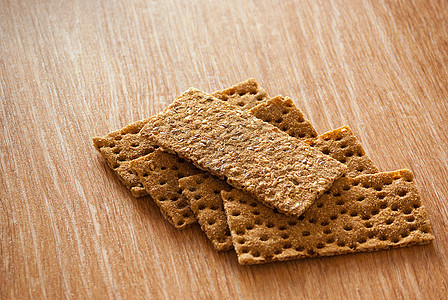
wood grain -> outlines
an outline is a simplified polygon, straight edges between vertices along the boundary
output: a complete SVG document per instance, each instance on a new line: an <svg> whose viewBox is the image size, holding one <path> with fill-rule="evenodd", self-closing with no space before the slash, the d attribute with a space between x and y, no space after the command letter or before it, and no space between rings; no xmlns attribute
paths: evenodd
<svg viewBox="0 0 448 300"><path fill-rule="evenodd" d="M374 298L441 299L447 297L448 259L448 185L448 132L448 2L443 0L317 1L141 1L16 1L0 0L0 299L171 298L271 299L280 298ZM348 124L362 142L368 154L382 171L412 168L432 223L436 241L431 245L397 250L252 266L239 266L234 253L216 253L198 227L179 232L163 219L156 206L148 199L135 199L118 181L92 146L90 137L103 134L158 112L191 85L209 92L223 88L253 76L272 96L279 94L290 96L315 126L319 133Z"/></svg>

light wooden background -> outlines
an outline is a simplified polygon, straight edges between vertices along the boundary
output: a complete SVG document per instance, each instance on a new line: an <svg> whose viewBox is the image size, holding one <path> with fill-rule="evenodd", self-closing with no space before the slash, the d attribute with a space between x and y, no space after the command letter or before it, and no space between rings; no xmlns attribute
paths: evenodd
<svg viewBox="0 0 448 300"><path fill-rule="evenodd" d="M0 1L0 299L45 298L49 299L218 298L225 299L358 298L444 299L448 292L448 184L448 0L299 1L167 1L119 0L97 1ZM273 96L279 94L291 96L320 133L347 124L352 128L381 170L413 169L437 239L432 245L387 251L255 266L239 266L234 253L215 253L198 227L179 232L164 221L156 206L147 199L137 200L121 185L92 146L91 136L101 135L158 112L191 85L209 92L226 87L253 76Z"/></svg>

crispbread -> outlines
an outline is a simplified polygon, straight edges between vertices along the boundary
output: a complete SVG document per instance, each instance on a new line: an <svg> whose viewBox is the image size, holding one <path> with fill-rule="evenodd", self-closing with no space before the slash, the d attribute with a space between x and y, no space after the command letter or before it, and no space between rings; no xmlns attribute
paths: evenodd
<svg viewBox="0 0 448 300"><path fill-rule="evenodd" d="M213 232L213 235L206 234L213 243L223 240L228 237L223 233L228 232L228 228L227 223L220 222L218 226L214 224L210 229L207 221L213 218L223 220L227 218L223 209L213 210L213 215L209 215L209 210L206 209L202 210L192 204L192 209L202 229L207 233L207 230ZM360 175L369 173L377 173L377 168L373 164L369 157L364 154L359 159L351 160L345 160L344 163L347 164L347 173L354 177ZM195 191L186 193L185 188L183 193L190 203L195 202L195 195L208 195L200 198L201 204L206 207L218 206L222 208L222 199L215 194L208 194L211 188L204 188L203 184L195 186ZM330 135L335 137L344 136L343 141L346 149L356 149L360 153L365 153L359 141L349 128L345 126L326 133L318 137L318 140L323 140L321 137ZM328 154L334 158L339 157L338 147L342 143L331 143L331 141L324 140L322 143L328 143L327 148L323 148L330 150ZM228 186L221 180L210 176L207 182L210 186L213 186L213 193L220 186ZM185 186L193 185L195 181L190 179L190 177L180 179L178 184ZM286 123L286 128L289 128L289 123ZM294 106L292 109L297 110Z"/></svg>
<svg viewBox="0 0 448 300"><path fill-rule="evenodd" d="M317 132L309 121L305 119L301 111L297 109L291 99L287 97L285 98L281 96L277 96L251 109L250 113L256 117L277 127L291 136L299 139L310 138L314 138L317 136Z"/></svg>
<svg viewBox="0 0 448 300"><path fill-rule="evenodd" d="M144 187L137 177L132 171L130 167L130 161L137 158L148 154L154 151L159 146L155 146L147 140L140 137L139 133L143 126L152 118L148 118L133 123L120 130L112 132L103 137L97 137L93 138L93 143L96 148L104 158L109 166L116 174L120 180L131 192L134 197L142 197L147 195Z"/></svg>
<svg viewBox="0 0 448 300"><path fill-rule="evenodd" d="M346 176L352 177L364 174L370 174L379 172L377 168L369 157L365 153L363 148L351 130L347 125L342 127L325 133L319 136L315 139L310 139L306 141L308 143L313 147L330 156L344 164L347 165L347 171Z"/></svg>
<svg viewBox="0 0 448 300"><path fill-rule="evenodd" d="M215 177L208 173L204 173L179 179L179 185L183 191L183 195L189 200L192 209L198 222L208 238L212 243L216 250L225 251L233 247L229 229L227 225L227 222L220 193L222 190L229 191L232 189L226 182Z"/></svg>
<svg viewBox="0 0 448 300"><path fill-rule="evenodd" d="M223 251L228 250L233 246L220 193L221 190L230 190L229 185L223 181L207 173L181 178L179 184L183 191L183 195L187 198L198 222L205 233L212 243L215 249ZM298 138L305 139L311 136L315 136L315 131L311 124L303 118L303 114L295 106L289 98L275 97L273 101L268 100L268 106L261 104L252 109L250 112L263 121L268 122L274 125L281 125L279 128ZM278 116L284 116L283 122L278 122Z"/></svg>
<svg viewBox="0 0 448 300"><path fill-rule="evenodd" d="M109 166L115 173L123 184L130 190L133 196L138 197L142 197L147 195L146 191L136 175L132 173L130 166L130 161L148 154L154 151L159 146L154 146L146 139L140 137L139 132L150 119L148 118L128 125L120 130L112 132L102 137L97 137L93 138L93 143L95 147L105 159ZM212 93L215 97L221 100L226 101L242 110L247 110L258 104L264 103L269 98L264 89L259 87L254 79L249 79L223 90Z"/></svg>
<svg viewBox="0 0 448 300"><path fill-rule="evenodd" d="M201 173L203 172L192 165L173 155L162 151L159 149L152 153L131 162L131 168L138 176L147 192L159 207L166 219L178 229L183 229L196 222L196 220L190 208L189 203L182 195L182 190L179 186L178 179L184 177Z"/></svg>
<svg viewBox="0 0 448 300"><path fill-rule="evenodd" d="M261 201L288 214L300 215L320 195L332 185L347 169L344 165L282 132L277 128L243 112L235 111L233 107L197 89L190 89L178 98L161 113L155 116L141 131L142 136L169 151L189 160L199 167L221 178L226 178L228 183L249 193Z"/></svg>
<svg viewBox="0 0 448 300"><path fill-rule="evenodd" d="M366 251L370 251L428 243L433 240L430 224L423 206L411 171L407 170L364 175L354 178L342 177L326 193L298 218L285 216L263 205L242 191L235 189L229 192L222 192L227 219L240 264L252 264L319 256L325 256Z"/></svg>

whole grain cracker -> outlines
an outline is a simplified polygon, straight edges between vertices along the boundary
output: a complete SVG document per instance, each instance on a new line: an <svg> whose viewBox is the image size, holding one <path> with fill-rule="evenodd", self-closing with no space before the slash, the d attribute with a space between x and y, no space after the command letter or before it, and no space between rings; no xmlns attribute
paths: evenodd
<svg viewBox="0 0 448 300"><path fill-rule="evenodd" d="M221 190L230 190L229 185L223 181L207 173L181 178L178 185L183 189L183 194L188 200L198 222L208 238L212 243L215 249L222 251L231 249L233 246L220 193ZM280 130L285 131L290 135L301 139L305 139L316 135L314 129L310 123L305 120L302 113L289 98L283 98L278 96L267 101L267 105L261 104L249 111L258 118L280 128ZM284 118L279 122L279 117Z"/></svg>
<svg viewBox="0 0 448 300"><path fill-rule="evenodd" d="M305 119L301 111L297 109L292 100L287 97L277 96L264 103L258 105L250 110L251 114L260 119L277 127L291 136L299 139L310 138L314 138L317 136L317 132L309 121Z"/></svg>
<svg viewBox="0 0 448 300"><path fill-rule="evenodd" d="M243 112L235 111L233 107L197 89L190 89L178 98L161 113L155 116L141 131L142 136L169 151L189 160L199 167L221 178L226 178L228 183L249 193L261 201L285 213L299 215L312 204L314 200L332 185L347 169L344 165L282 132L277 128Z"/></svg>
<svg viewBox="0 0 448 300"><path fill-rule="evenodd" d="M162 151L159 149L152 153L131 162L131 168L138 176L147 192L159 207L166 219L178 229L183 229L196 222L194 215L190 208L189 202L182 194L182 190L178 183L179 179L185 177L201 173L203 172L192 165L176 156Z"/></svg>
<svg viewBox="0 0 448 300"><path fill-rule="evenodd" d="M191 208L194 213L197 220L205 234L212 243L215 249L221 251L230 250L233 246L223 206L223 202L220 194L222 190L229 191L232 189L226 182L215 177L208 173L204 173L179 179L179 185L183 191L183 195L189 200Z"/></svg>
<svg viewBox="0 0 448 300"><path fill-rule="evenodd" d="M147 195L146 191L136 175L132 171L130 167L130 162L134 159L144 156L154 151L158 146L153 145L150 141L141 138L139 134L140 131L143 127L151 118L147 118L133 123L120 130L112 132L102 137L97 137L93 138L93 143L95 147L105 159L109 167L113 170L120 180L131 192L134 197L142 197Z"/></svg>
<svg viewBox="0 0 448 300"><path fill-rule="evenodd" d="M411 171L407 170L364 175L354 178L344 177L338 180L326 193L298 218L285 216L263 205L242 191L235 189L229 192L222 192L228 222L240 264L252 264L320 256L325 256L377 250L429 243L433 240L429 219L423 206Z"/></svg>
<svg viewBox="0 0 448 300"><path fill-rule="evenodd" d="M149 118L132 123L120 130L112 132L102 137L97 137L93 138L93 143L95 147L105 159L108 165L115 173L120 180L131 192L134 197L142 197L147 195L146 191L139 179L132 171L130 165L130 161L146 155L154 151L159 146L154 146L146 139L142 138L139 134L140 130L151 119ZM268 96L264 89L258 86L257 82L253 79L249 79L223 90L212 93L215 97L223 101L226 101L242 110L247 110L261 103L267 102Z"/></svg>
<svg viewBox="0 0 448 300"><path fill-rule="evenodd" d="M347 166L347 171L346 176L353 177L362 174L369 174L378 172L377 168L372 161L366 154L363 148L356 137L348 126L345 126L325 133L319 136L315 139L310 139L306 141L308 143L313 147L341 162Z"/></svg>
<svg viewBox="0 0 448 300"><path fill-rule="evenodd" d="M220 186L229 186L223 181L214 177L210 177L207 182L194 186L194 193L184 189L183 193L190 203L194 203L196 195L203 195L200 199L201 203L201 207L192 205L191 208L195 215L198 222L203 230L214 244L227 238L226 234L229 230L226 222L218 222L209 228L209 220L226 220L226 215L224 209L212 210L213 214L209 214L209 209L199 209L203 206L206 207L223 207L221 197L215 193ZM348 160L344 161L344 164L347 164L347 173L353 177L364 174L368 172L372 173L376 173L377 169L368 157L363 154L362 159ZM332 136L338 137L343 135L344 148L351 149L355 149L360 153L364 153L360 142L348 127L344 126L330 132ZM328 154L333 157L338 154L337 148L341 146L341 143L329 143L326 149L330 150ZM179 184L186 187L194 185L195 180L190 177L186 177L179 180ZM326 137L330 133L324 133L317 139L320 140L322 136ZM212 188L205 187L204 184L209 184ZM213 232L213 235L207 233L207 231ZM213 194L209 193L213 188ZM286 126L288 129L288 122ZM339 131L345 131L342 133ZM195 175L194 177L201 175Z"/></svg>

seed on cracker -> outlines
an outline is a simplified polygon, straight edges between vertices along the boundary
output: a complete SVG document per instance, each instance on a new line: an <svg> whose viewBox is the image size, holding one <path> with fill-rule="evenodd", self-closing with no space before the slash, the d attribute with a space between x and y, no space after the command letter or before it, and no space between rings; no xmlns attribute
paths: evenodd
<svg viewBox="0 0 448 300"><path fill-rule="evenodd" d="M188 202L182 194L182 189L179 185L178 180L184 177L201 173L203 172L192 165L176 156L162 151L159 149L148 155L132 161L131 166L132 170L136 173L145 188L147 192L159 207L165 218L178 229L183 229L196 222L195 218Z"/></svg>
<svg viewBox="0 0 448 300"><path fill-rule="evenodd" d="M338 179L330 189L304 213L298 217L286 216L265 206L240 190L234 189L229 192L222 191L226 215L240 264L252 264L320 256L325 256L402 247L418 244L426 244L433 240L429 219L423 206L411 171L407 170L364 175L355 178L343 177Z"/></svg>
<svg viewBox="0 0 448 300"><path fill-rule="evenodd" d="M227 178L228 183L249 193L261 201L287 214L299 215L312 204L315 199L331 186L335 179L343 175L346 170L344 165L282 132L277 128L241 111L237 111L230 105L196 89L190 89L178 98L166 109L145 125L141 132L142 136L169 151L189 160L202 169L222 178Z"/></svg>

